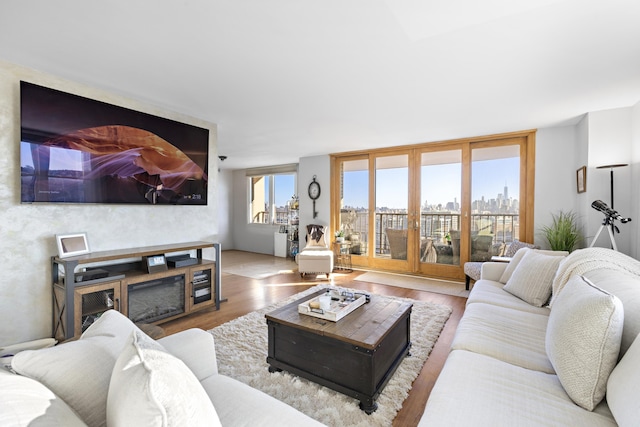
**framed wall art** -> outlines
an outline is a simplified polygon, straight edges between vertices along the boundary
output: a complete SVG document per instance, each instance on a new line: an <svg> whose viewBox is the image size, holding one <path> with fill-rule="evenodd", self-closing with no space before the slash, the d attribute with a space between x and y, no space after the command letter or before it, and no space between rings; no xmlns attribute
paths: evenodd
<svg viewBox="0 0 640 427"><path fill-rule="evenodd" d="M75 234L56 235L56 239L59 257L63 258L81 255L89 253L89 247L87 233L73 233Z"/></svg>
<svg viewBox="0 0 640 427"><path fill-rule="evenodd" d="M577 183L577 192L580 193L586 192L586 166L583 166L577 170L577 177L576 175Z"/></svg>

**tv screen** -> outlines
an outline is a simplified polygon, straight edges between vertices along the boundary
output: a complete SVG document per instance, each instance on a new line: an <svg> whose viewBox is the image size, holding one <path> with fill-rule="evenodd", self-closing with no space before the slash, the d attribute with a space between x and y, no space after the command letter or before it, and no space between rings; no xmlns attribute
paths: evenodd
<svg viewBox="0 0 640 427"><path fill-rule="evenodd" d="M167 119L25 82L20 82L21 118L21 202L26 203L40 202L55 203L113 203L199 205L207 205L207 183L209 130Z"/></svg>

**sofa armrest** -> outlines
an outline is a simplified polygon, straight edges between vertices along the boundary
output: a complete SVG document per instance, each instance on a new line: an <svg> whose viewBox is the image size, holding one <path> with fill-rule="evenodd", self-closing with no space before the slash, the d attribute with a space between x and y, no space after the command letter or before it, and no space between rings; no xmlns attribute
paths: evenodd
<svg viewBox="0 0 640 427"><path fill-rule="evenodd" d="M217 362L213 335L201 329L190 329L159 339L158 342L170 353L183 361L191 370L200 381L212 375L218 374Z"/></svg>
<svg viewBox="0 0 640 427"><path fill-rule="evenodd" d="M504 262L483 262L481 269L481 274L480 278L486 280L499 281L508 264Z"/></svg>

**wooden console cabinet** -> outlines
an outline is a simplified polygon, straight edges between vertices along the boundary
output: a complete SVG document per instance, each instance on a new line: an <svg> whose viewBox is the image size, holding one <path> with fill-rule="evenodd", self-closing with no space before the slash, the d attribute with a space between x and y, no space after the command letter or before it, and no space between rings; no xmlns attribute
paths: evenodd
<svg viewBox="0 0 640 427"><path fill-rule="evenodd" d="M149 323L157 324L187 315L197 310L214 306L219 310L221 301L220 290L221 282L220 259L221 246L217 243L205 242L190 242L181 244L164 245L98 252L67 258L52 257L53 313L53 337L61 341L78 336L106 310L115 309L136 321L132 316L138 317L145 312L145 307L136 306L136 301L130 299L130 291L138 290L142 295L139 299L140 303L147 303L149 298L143 293L145 289L164 284L173 289L178 289L178 294L172 293L178 304L172 304L159 314L151 317ZM164 270L150 273L144 261L148 257L162 255L168 258L175 254L190 255L195 251L195 259L192 264L181 266L169 266ZM216 261L201 258L203 248L214 248ZM152 301L148 303L155 307L163 302ZM134 304L132 311L129 304Z"/></svg>

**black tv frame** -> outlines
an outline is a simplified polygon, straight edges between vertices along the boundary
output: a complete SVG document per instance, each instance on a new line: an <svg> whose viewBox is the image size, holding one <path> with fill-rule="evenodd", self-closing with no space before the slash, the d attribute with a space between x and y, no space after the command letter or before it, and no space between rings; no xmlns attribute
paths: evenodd
<svg viewBox="0 0 640 427"><path fill-rule="evenodd" d="M203 128L27 82L20 81L21 132L20 146L21 154L21 203L75 203L207 205L208 193L209 130ZM152 143L144 146L135 144L144 138L134 139L133 135L142 135ZM85 131L101 137L89 140L77 137L78 133L86 137ZM105 138L114 133L122 135L117 143ZM172 168L165 168L164 156L169 152ZM110 157L99 151L103 143ZM62 167L65 158L77 159ZM108 128L117 132L104 132ZM67 144L70 139L75 144ZM149 155L143 158L142 153Z"/></svg>

